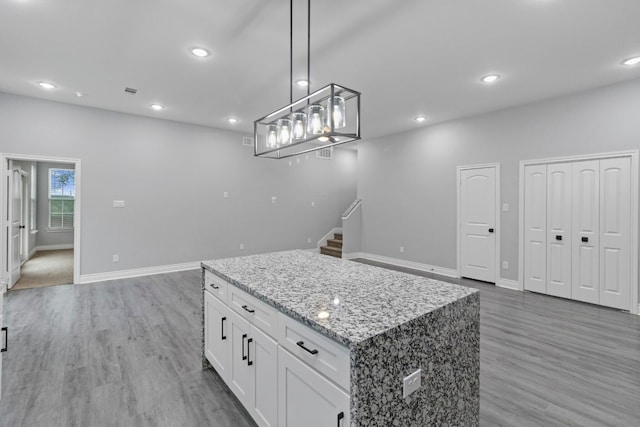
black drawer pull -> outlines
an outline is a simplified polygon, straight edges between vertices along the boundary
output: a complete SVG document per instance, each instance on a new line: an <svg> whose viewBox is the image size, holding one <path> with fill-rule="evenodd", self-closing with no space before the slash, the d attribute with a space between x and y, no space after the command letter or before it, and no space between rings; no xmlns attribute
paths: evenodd
<svg viewBox="0 0 640 427"><path fill-rule="evenodd" d="M2 326L1 331L4 332L4 346L1 350L0 348L0 353L5 352L7 352L8 348L8 329L7 327L3 327Z"/></svg>
<svg viewBox="0 0 640 427"><path fill-rule="evenodd" d="M253 341L252 337L251 339L250 337L247 342L247 365L249 366L253 365L253 361L250 360L250 345Z"/></svg>
<svg viewBox="0 0 640 427"><path fill-rule="evenodd" d="M341 426L341 422L344 418L344 412L340 412L337 417L337 427L339 427Z"/></svg>
<svg viewBox="0 0 640 427"><path fill-rule="evenodd" d="M560 235L556 235L555 238L557 241L562 241L562 236Z"/></svg>
<svg viewBox="0 0 640 427"><path fill-rule="evenodd" d="M247 360L247 356L245 354L245 339L247 338L247 334L243 334L242 337L242 360Z"/></svg>
<svg viewBox="0 0 640 427"><path fill-rule="evenodd" d="M212 287L212 288L217 290L218 288L219 290L219 286L214 286L216 285L212 283L212 284L209 285Z"/></svg>
<svg viewBox="0 0 640 427"><path fill-rule="evenodd" d="M581 240L583 242L588 243L589 240L588 237L582 237Z"/></svg>
<svg viewBox="0 0 640 427"><path fill-rule="evenodd" d="M254 313L255 311L256 310L250 309L249 309L247 305L243 305L242 308L245 310L250 313Z"/></svg>
<svg viewBox="0 0 640 427"><path fill-rule="evenodd" d="M304 341L299 341L295 344L311 354L315 355L316 354L318 353L318 350L316 349L311 350L304 346Z"/></svg>
<svg viewBox="0 0 640 427"><path fill-rule="evenodd" d="M227 318L226 317L222 317L221 320L221 340L225 340L228 338L225 336L224 329L224 322L225 322Z"/></svg>

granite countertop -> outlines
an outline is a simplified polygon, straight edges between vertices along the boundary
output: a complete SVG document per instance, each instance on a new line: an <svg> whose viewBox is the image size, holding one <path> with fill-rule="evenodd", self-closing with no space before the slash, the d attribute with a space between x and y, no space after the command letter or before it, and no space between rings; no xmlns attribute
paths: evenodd
<svg viewBox="0 0 640 427"><path fill-rule="evenodd" d="M288 251L201 262L202 266L270 305L344 345L351 346L476 292L477 290L432 279L394 271L328 256L305 250Z"/></svg>

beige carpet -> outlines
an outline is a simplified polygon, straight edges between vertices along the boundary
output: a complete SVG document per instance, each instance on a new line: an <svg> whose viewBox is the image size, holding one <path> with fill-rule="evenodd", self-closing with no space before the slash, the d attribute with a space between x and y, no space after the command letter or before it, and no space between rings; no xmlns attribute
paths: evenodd
<svg viewBox="0 0 640 427"><path fill-rule="evenodd" d="M63 284L69 284L73 283L73 249L66 250L38 251L31 259L24 263L21 269L21 277L11 290L15 290L44 287Z"/></svg>

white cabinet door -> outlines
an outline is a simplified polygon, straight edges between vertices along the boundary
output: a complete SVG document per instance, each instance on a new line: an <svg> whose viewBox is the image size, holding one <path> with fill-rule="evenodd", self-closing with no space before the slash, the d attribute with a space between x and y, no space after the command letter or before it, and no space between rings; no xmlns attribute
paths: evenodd
<svg viewBox="0 0 640 427"><path fill-rule="evenodd" d="M229 368L229 379L227 383L230 388L246 408L251 409L254 404L253 399L251 371L249 363L248 350L249 331L250 332L249 322L237 315L233 310L229 310L231 346L231 350Z"/></svg>
<svg viewBox="0 0 640 427"><path fill-rule="evenodd" d="M348 395L338 387L285 350L279 347L278 358L278 407L279 425L287 427L321 427L332 426L345 427L350 425L350 400Z"/></svg>
<svg viewBox="0 0 640 427"><path fill-rule="evenodd" d="M535 292L546 293L546 241L547 237L546 228L547 211L546 206L546 165L532 165L525 167L524 180L524 206L523 210L524 220L524 236L525 242L524 255L524 289Z"/></svg>
<svg viewBox="0 0 640 427"><path fill-rule="evenodd" d="M231 337L229 333L230 327L229 308L206 290L204 293L205 335L205 356L224 381L228 382L229 377Z"/></svg>
<svg viewBox="0 0 640 427"><path fill-rule="evenodd" d="M250 325L250 337L248 343L248 363L252 370L253 386L253 399L254 405L250 411L254 419L260 427L264 426L275 427L278 425L277 420L277 400L278 396L277 391L278 378L277 374L278 364L278 347L277 342L272 339L253 325Z"/></svg>
<svg viewBox="0 0 640 427"><path fill-rule="evenodd" d="M631 261L630 252L631 238L630 234L631 218L630 158L601 159L600 166L600 298L599 304L630 311L631 305L630 289L631 269Z"/></svg>
<svg viewBox="0 0 640 427"><path fill-rule="evenodd" d="M572 199L571 194L572 188L571 184L572 168L570 163L547 164L547 278L547 294L567 298L571 298L571 272L572 264L571 259L572 241L571 207Z"/></svg>
<svg viewBox="0 0 640 427"><path fill-rule="evenodd" d="M571 295L573 299L591 303L598 303L599 297L599 178L600 164L599 160L575 162L572 166L573 171L572 182L572 234L573 238L572 247L572 290Z"/></svg>
<svg viewBox="0 0 640 427"><path fill-rule="evenodd" d="M461 271L462 276L478 280L495 283L496 279L496 241L495 237L496 217L496 167L491 167L472 169L464 169L460 171L460 195L461 243L460 253Z"/></svg>

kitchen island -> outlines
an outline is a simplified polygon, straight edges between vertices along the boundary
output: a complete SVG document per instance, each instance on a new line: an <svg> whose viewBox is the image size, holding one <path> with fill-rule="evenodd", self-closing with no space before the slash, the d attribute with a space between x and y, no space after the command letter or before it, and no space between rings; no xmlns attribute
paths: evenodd
<svg viewBox="0 0 640 427"><path fill-rule="evenodd" d="M430 279L321 255L308 251L297 250L203 262L203 365L216 370L259 425L306 426L419 426L440 425L473 426L479 424L479 294L477 290Z"/></svg>

